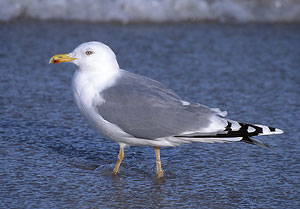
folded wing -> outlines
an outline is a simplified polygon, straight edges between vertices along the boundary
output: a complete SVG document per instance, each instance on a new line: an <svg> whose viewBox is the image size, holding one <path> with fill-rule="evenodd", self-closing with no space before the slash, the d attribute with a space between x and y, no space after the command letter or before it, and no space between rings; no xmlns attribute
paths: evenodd
<svg viewBox="0 0 300 209"><path fill-rule="evenodd" d="M264 144L249 137L258 135L279 134L284 132L282 130L273 128L267 126L242 123L224 118L227 112L222 112L216 108L210 108L203 105L182 101L178 95L171 90L166 88L160 83L151 79L122 70L120 76L114 85L101 92L102 102L97 105L97 110L104 119L118 126L125 132L137 138L153 140L169 137L176 138L182 143L191 142L217 142L244 141L248 143L264 146Z"/></svg>
<svg viewBox="0 0 300 209"><path fill-rule="evenodd" d="M151 79L125 71L122 71L115 85L101 92L101 96L104 101L97 106L97 110L104 119L118 126L127 133L138 138L154 139L197 132L204 133L214 133L223 129L226 125L226 120L218 116L218 111L199 104L192 104L182 101L176 93L171 90L166 88L160 83Z"/></svg>

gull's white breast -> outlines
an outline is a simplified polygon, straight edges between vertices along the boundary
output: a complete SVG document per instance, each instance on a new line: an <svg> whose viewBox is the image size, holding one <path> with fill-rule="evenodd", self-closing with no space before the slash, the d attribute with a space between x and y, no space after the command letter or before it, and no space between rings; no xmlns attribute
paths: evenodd
<svg viewBox="0 0 300 209"><path fill-rule="evenodd" d="M72 82L72 87L74 95L75 102L77 106L80 111L92 126L99 132L105 136L113 140L118 142L122 142L124 138L132 137L120 129L118 126L107 121L98 113L97 109L97 105L101 105L101 103L105 102L101 96L101 91L111 86L117 78L118 74L114 75L106 76L93 72L84 72L77 70L74 75Z"/></svg>

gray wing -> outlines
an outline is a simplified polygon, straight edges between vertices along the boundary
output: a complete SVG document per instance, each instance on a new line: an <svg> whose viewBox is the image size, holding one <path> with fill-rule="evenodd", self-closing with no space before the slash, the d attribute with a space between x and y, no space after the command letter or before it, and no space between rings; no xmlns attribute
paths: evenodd
<svg viewBox="0 0 300 209"><path fill-rule="evenodd" d="M209 118L217 114L215 111L203 105L197 104L184 105L177 94L171 90L166 88L160 83L149 78L125 71L121 71L121 74L113 86L101 92L101 95L105 102L97 106L98 111L104 119L118 126L127 133L136 137L141 138L154 139L164 137L180 135L187 132L196 132L199 130L208 126L210 122Z"/></svg>

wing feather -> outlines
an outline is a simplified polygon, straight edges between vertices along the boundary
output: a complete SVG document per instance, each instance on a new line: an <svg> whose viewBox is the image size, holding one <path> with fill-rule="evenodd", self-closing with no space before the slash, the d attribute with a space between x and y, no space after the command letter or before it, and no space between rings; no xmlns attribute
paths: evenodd
<svg viewBox="0 0 300 209"><path fill-rule="evenodd" d="M215 121L219 112L199 104L191 104L187 105L183 103L179 96L171 90L166 88L160 83L149 78L125 71L121 71L121 74L117 81L114 85L103 91L99 94L105 101L97 106L97 110L104 119L120 127L122 130L131 135L139 138L154 139L165 137L180 135L184 133L200 132L210 126L212 117ZM223 125L220 129L224 129Z"/></svg>

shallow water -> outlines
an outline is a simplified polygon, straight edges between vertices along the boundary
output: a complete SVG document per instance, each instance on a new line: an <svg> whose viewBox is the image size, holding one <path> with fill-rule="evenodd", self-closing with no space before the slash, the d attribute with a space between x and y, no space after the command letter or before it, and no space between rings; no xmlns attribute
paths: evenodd
<svg viewBox="0 0 300 209"><path fill-rule="evenodd" d="M0 24L0 68L1 72L0 83L0 134L1 138L0 155L0 208L187 208L299 208L300 136L299 132L300 110L299 98L300 94L300 25L269 25L255 24L251 25L209 24L134 25L92 24L65 22L43 22L26 20ZM239 121L265 124L283 129L286 134L258 137L264 142L272 146L272 151L244 143L220 144L193 143L174 148L162 148L161 153L163 168L167 176L161 180L154 179L155 167L155 156L151 147L132 147L125 150L125 156L119 177L110 175L117 157L118 145L106 139L91 129L77 110L73 101L70 83L75 66L67 64L48 65L49 58L55 54L69 52L80 43L92 40L102 41L112 47L116 53L121 67L156 79L173 89L186 100L196 101L212 107L218 107L229 112L228 117Z"/></svg>

